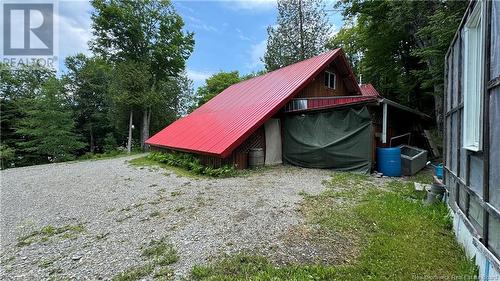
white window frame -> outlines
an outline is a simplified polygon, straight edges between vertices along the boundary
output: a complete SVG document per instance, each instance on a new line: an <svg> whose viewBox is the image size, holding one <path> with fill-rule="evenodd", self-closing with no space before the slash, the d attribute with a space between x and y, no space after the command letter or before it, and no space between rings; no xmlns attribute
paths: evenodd
<svg viewBox="0 0 500 281"><path fill-rule="evenodd" d="M328 85L326 85L327 88L336 90L336 74L332 72L328 71L324 71L326 72L324 73L328 75ZM330 87L330 82L332 78L332 76L334 81L333 86L333 87L334 88Z"/></svg>
<svg viewBox="0 0 500 281"><path fill-rule="evenodd" d="M483 72L484 54L484 28L483 5L482 1L477 1L472 13L468 18L464 30L464 40L465 38L464 55L464 101L463 130L463 148L473 151L480 151L482 148L482 118L483 98L484 70Z"/></svg>

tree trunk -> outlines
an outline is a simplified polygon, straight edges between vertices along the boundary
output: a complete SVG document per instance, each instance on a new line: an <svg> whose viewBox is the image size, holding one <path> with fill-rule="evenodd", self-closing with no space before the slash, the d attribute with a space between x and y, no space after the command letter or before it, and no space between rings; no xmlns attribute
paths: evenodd
<svg viewBox="0 0 500 281"><path fill-rule="evenodd" d="M93 153L94 153L95 149L94 140L94 136L92 128L92 126L90 126L90 152Z"/></svg>
<svg viewBox="0 0 500 281"><path fill-rule="evenodd" d="M133 116L133 110L130 110L129 123L129 128L127 144L127 151L129 155L131 153L132 139L132 134Z"/></svg>
<svg viewBox="0 0 500 281"><path fill-rule="evenodd" d="M150 112L150 108L146 107L143 111L143 118L141 132L141 146L142 150L146 150L147 148L147 144L146 146L145 142L149 137L149 128Z"/></svg>
<svg viewBox="0 0 500 281"><path fill-rule="evenodd" d="M300 45L301 56L301 60L304 60L305 58L304 38L303 24L302 3L302 2L303 1L299 0L299 19Z"/></svg>

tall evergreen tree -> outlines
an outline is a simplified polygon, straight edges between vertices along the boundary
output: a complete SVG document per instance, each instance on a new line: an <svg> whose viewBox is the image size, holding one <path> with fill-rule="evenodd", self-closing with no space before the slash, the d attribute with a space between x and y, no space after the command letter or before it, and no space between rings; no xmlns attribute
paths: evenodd
<svg viewBox="0 0 500 281"><path fill-rule="evenodd" d="M331 26L328 20L324 5L322 0L278 0L278 10L277 25L267 27L268 35L267 48L264 57L264 61L266 70L271 71L317 55L325 50L325 44L327 43L331 30Z"/></svg>
<svg viewBox="0 0 500 281"><path fill-rule="evenodd" d="M170 77L175 77L184 70L186 60L191 54L194 44L193 33L187 33L183 32L184 21L176 12L170 1L166 0L146 0L142 1L120 0L93 0L91 5L95 8L92 17L92 25L94 38L89 45L94 53L116 62L130 61L136 63L145 64L150 77L148 84L149 90L144 93L150 96L142 99L142 103L137 105L142 113L142 122L140 138L142 147L149 136L152 111L161 82Z"/></svg>
<svg viewBox="0 0 500 281"><path fill-rule="evenodd" d="M19 123L16 133L26 139L19 144L21 150L31 157L36 157L38 163L57 162L74 159L76 151L84 147L84 143L82 143L74 132L74 124L71 111L62 94L62 87L60 82L54 76L43 85L41 96L36 99L33 108L29 109L27 114Z"/></svg>
<svg viewBox="0 0 500 281"><path fill-rule="evenodd" d="M42 89L44 84L51 79L55 79L55 73L51 70L46 68L30 65L26 65L15 69L6 64L0 64L0 129L2 149L2 157L3 167L11 167L16 166L31 165L39 162L38 156L27 153L18 146L26 140L26 136L17 134L16 130L19 126L20 121L29 118L29 112L34 108L36 101L43 93Z"/></svg>

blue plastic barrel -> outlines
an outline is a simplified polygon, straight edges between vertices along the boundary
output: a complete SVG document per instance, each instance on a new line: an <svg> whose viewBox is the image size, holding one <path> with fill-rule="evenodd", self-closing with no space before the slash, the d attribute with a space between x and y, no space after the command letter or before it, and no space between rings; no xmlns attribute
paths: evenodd
<svg viewBox="0 0 500 281"><path fill-rule="evenodd" d="M438 164L440 165L435 166L435 173L437 178L442 179L443 177L443 164Z"/></svg>
<svg viewBox="0 0 500 281"><path fill-rule="evenodd" d="M401 149L398 147L391 148L377 148L377 170L387 176L396 177L400 177L402 172L401 165Z"/></svg>

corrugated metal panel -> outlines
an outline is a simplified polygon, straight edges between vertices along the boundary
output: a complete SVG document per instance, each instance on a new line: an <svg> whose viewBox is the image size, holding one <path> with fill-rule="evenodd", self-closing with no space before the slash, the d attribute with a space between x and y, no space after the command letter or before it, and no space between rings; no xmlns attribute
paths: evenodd
<svg viewBox="0 0 500 281"><path fill-rule="evenodd" d="M293 112L313 110L326 108L330 108L339 106L356 104L361 103L365 103L377 101L377 97L365 96L340 96L336 97L327 97L305 98L295 98L288 102L284 108L284 112Z"/></svg>
<svg viewBox="0 0 500 281"><path fill-rule="evenodd" d="M341 49L337 49L306 60L231 86L202 106L187 116L176 121L147 140L147 144L222 157L226 157L254 131L281 108L315 77L318 73L340 55L344 55ZM357 86L354 80L352 82Z"/></svg>
<svg viewBox="0 0 500 281"><path fill-rule="evenodd" d="M362 96L358 97L343 97L329 98L325 98L309 99L307 109L317 109L321 108L338 106L343 105L354 104L366 101L371 101L375 99L376 98L365 96Z"/></svg>
<svg viewBox="0 0 500 281"><path fill-rule="evenodd" d="M364 96L380 97L379 93L376 90L372 84L364 84L360 85L361 94Z"/></svg>

